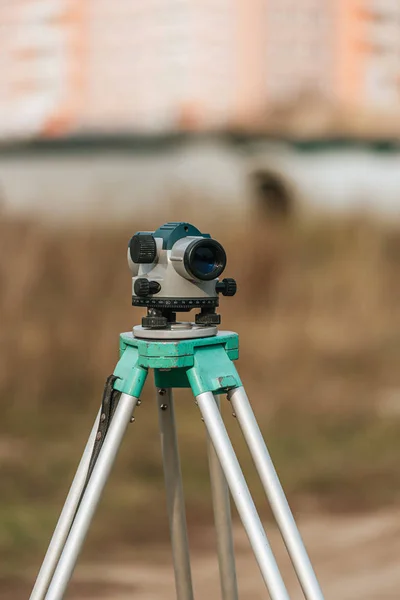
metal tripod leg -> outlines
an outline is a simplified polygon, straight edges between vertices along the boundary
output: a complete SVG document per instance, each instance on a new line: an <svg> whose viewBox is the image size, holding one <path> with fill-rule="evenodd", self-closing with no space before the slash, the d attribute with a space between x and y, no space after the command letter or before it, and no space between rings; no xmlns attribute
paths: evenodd
<svg viewBox="0 0 400 600"><path fill-rule="evenodd" d="M249 539L265 583L269 591L272 600L290 600L279 570L265 534L264 530L234 451L214 398L212 392L204 392L196 396L196 399L210 437L220 462L242 521Z"/></svg>
<svg viewBox="0 0 400 600"><path fill-rule="evenodd" d="M270 456L246 394L243 387L239 387L227 393L246 441L270 503L271 507L299 580L305 596L309 600L323 600L323 595L289 506Z"/></svg>
<svg viewBox="0 0 400 600"><path fill-rule="evenodd" d="M43 600L46 593L72 524L81 496L86 480L89 465L99 421L100 411L99 410L81 459L70 489L45 556L29 600Z"/></svg>
<svg viewBox="0 0 400 600"><path fill-rule="evenodd" d="M174 411L173 395L170 388L157 389L157 404L158 410L165 483L173 560L175 576L176 591L178 600L193 600L193 593L186 520L184 499L176 431Z"/></svg>
<svg viewBox="0 0 400 600"><path fill-rule="evenodd" d="M78 557L103 490L115 459L125 432L139 398L122 393L120 398L102 447L82 499L49 588L45 598L49 600L62 600L72 574Z"/></svg>
<svg viewBox="0 0 400 600"><path fill-rule="evenodd" d="M215 524L217 539L217 548L219 564L220 578L222 597L223 600L238 600L238 593L234 552L232 532L229 492L224 474L209 435L207 435L207 443L211 486ZM216 394L214 398L219 411L220 409L220 399Z"/></svg>

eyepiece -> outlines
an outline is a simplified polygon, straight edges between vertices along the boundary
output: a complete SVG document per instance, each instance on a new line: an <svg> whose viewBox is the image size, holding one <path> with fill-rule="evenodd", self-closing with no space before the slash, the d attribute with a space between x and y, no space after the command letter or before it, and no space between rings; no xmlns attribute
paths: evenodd
<svg viewBox="0 0 400 600"><path fill-rule="evenodd" d="M184 266L186 271L195 279L206 281L219 277L226 267L226 254L224 248L216 241L212 239L203 238L195 240L188 245L184 254Z"/></svg>

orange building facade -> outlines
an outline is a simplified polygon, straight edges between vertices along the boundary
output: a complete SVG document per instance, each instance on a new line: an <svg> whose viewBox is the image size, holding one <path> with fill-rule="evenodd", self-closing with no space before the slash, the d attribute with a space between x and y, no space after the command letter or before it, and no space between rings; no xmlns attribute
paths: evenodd
<svg viewBox="0 0 400 600"><path fill-rule="evenodd" d="M242 126L263 118L271 107L296 101L303 94L314 94L333 106L400 112L400 2L395 0L119 0L15 0L0 3L0 138L71 135L78 133L161 132L183 129L195 130Z"/></svg>

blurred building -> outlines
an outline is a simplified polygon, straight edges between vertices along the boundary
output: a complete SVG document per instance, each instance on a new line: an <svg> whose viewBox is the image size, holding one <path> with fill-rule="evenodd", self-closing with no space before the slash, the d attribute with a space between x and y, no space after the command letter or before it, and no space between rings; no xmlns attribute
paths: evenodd
<svg viewBox="0 0 400 600"><path fill-rule="evenodd" d="M382 109L400 117L400 0L145 0L0 0L0 136L4 138L94 133L165 132L182 129L197 130L261 124L273 108L312 97L333 108L375 111L377 120Z"/></svg>
<svg viewBox="0 0 400 600"><path fill-rule="evenodd" d="M265 50L265 92L268 103L286 102L296 98L299 94L311 92L328 98L338 92L335 88L335 72L339 41L333 25L335 21L335 1L307 0L267 0L265 4L266 13Z"/></svg>
<svg viewBox="0 0 400 600"><path fill-rule="evenodd" d="M360 70L364 74L365 98L370 104L398 109L400 108L400 4L399 0L369 0L365 5L362 13L364 30L363 43L363 63Z"/></svg>

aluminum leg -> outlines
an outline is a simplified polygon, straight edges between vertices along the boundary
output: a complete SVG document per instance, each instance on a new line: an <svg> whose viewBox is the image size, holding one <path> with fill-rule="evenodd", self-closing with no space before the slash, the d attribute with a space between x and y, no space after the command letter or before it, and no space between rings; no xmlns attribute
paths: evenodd
<svg viewBox="0 0 400 600"><path fill-rule="evenodd" d="M231 443L214 398L212 392L205 392L195 396L213 445L220 462L236 505L250 542L264 580L272 600L289 600L288 594L256 509Z"/></svg>
<svg viewBox="0 0 400 600"><path fill-rule="evenodd" d="M234 552L229 492L223 470L216 454L209 435L208 434L207 444L214 515L214 517L217 539L217 548L219 564L222 600L238 600L238 593ZM219 396L215 395L215 402L220 411L220 401Z"/></svg>
<svg viewBox="0 0 400 600"><path fill-rule="evenodd" d="M31 594L30 600L43 600L48 588L75 516L76 512L86 480L89 465L99 421L100 411L99 410L73 481L55 529Z"/></svg>
<svg viewBox="0 0 400 600"><path fill-rule="evenodd" d="M256 420L243 386L229 392L228 396L252 456L279 528L296 572L304 594L307 600L323 600L323 595L293 516Z"/></svg>
<svg viewBox="0 0 400 600"><path fill-rule="evenodd" d="M65 594L66 588L71 577L79 554L83 544L106 482L112 467L127 427L139 398L122 393L120 399L99 455L88 483L61 556L45 598L47 600L61 600Z"/></svg>
<svg viewBox="0 0 400 600"><path fill-rule="evenodd" d="M173 397L171 389L157 389L157 401L165 482L171 542L175 576L176 591L178 600L193 600L193 592L188 541L183 490L175 422Z"/></svg>

